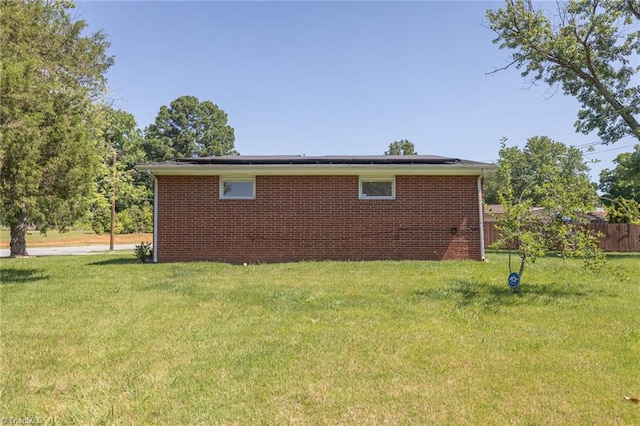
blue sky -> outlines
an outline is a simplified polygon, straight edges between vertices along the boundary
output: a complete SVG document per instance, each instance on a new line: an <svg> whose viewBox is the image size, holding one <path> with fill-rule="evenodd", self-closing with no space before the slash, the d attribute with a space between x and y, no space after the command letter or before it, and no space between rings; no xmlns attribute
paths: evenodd
<svg viewBox="0 0 640 426"><path fill-rule="evenodd" d="M297 154L314 155L359 155L382 154L394 140L409 139L420 153L492 162L497 159L501 136L509 137L509 145L525 146L527 138L543 134L568 145L581 146L598 141L597 135L575 134L573 127L579 105L575 100L545 86L531 87L514 68L491 75L485 74L508 63L510 55L492 43L495 34L484 26L484 11L502 3L485 1L349 2L216 2L80 1L73 15L86 21L91 32L103 29L111 42L110 54L115 56L115 66L108 72L110 95L115 107L131 112L142 129L153 122L160 107L185 94L215 103L228 114L229 123L235 130L237 151L247 155ZM599 145L585 158L602 160L592 166L592 179L597 182L600 169L613 167L611 160L620 153L632 151L633 140L628 138L608 146Z"/></svg>

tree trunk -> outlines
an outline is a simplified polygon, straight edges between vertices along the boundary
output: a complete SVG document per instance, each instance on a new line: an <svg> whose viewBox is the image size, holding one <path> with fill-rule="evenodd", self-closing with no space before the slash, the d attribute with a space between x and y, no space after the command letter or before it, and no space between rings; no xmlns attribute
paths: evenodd
<svg viewBox="0 0 640 426"><path fill-rule="evenodd" d="M514 293L520 293L521 289L521 281L526 262L526 255L525 257L521 257L521 263L520 268L518 273L519 279L518 285L513 288Z"/></svg>
<svg viewBox="0 0 640 426"><path fill-rule="evenodd" d="M10 257L24 256L28 256L26 249L26 237L28 225L26 217L21 217L17 223L11 223L10 226L11 237L10 244Z"/></svg>

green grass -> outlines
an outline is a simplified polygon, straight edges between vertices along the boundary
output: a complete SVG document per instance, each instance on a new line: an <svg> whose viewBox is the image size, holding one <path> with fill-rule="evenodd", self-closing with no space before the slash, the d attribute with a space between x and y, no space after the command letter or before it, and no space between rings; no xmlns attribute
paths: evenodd
<svg viewBox="0 0 640 426"><path fill-rule="evenodd" d="M68 240L75 240L95 235L95 233L89 230L79 229L71 229L66 232L61 233L57 230L49 230L46 234L42 234L40 231L33 229L29 229L26 236L27 242L33 244L44 243L50 240L55 240L63 243ZM0 241L3 245L7 245L11 237L9 228L5 227L0 227Z"/></svg>
<svg viewBox="0 0 640 426"><path fill-rule="evenodd" d="M488 262L325 262L240 266L211 263L138 265L132 255L102 255L1 260L1 418L34 419L63 424L527 424L640 424L640 405L623 400L625 396L640 396L640 255L615 255L610 262L621 266L624 278L583 272L578 262L541 258L523 277L523 293L515 296L507 286L506 255L492 252Z"/></svg>

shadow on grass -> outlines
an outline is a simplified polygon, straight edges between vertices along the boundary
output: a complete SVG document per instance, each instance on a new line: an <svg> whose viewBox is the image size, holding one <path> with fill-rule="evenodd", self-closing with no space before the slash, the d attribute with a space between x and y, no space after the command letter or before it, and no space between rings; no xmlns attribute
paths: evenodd
<svg viewBox="0 0 640 426"><path fill-rule="evenodd" d="M28 269L6 268L0 268L0 284L5 284L28 283L44 280L49 278L48 275L43 275L43 270L39 269Z"/></svg>
<svg viewBox="0 0 640 426"><path fill-rule="evenodd" d="M524 285L520 293L516 293L506 285L502 286L493 284L464 281L451 281L444 287L437 289L414 289L414 296L421 299L432 300L442 300L454 302L459 307L471 306L475 305L485 308L496 308L516 305L527 303L548 305L561 304L565 305L571 301L576 302L582 299L592 297L597 295L615 297L611 294L602 294L597 291L563 285L542 285L534 284Z"/></svg>
<svg viewBox="0 0 640 426"><path fill-rule="evenodd" d="M487 285L486 287L489 294L497 296L510 297L521 297L529 295L534 296L542 296L556 298L579 297L587 297L593 295L594 293L582 289L568 288L561 285L535 285L537 284L529 285L523 285L520 293L516 293L508 286Z"/></svg>
<svg viewBox="0 0 640 426"><path fill-rule="evenodd" d="M606 253L606 256L608 260L624 259L636 259L640 260L640 252L635 252L637 253Z"/></svg>
<svg viewBox="0 0 640 426"><path fill-rule="evenodd" d="M105 266L114 265L135 264L140 264L139 260L138 260L134 258L128 259L130 258L114 258L116 259L111 259L100 261L90 263L87 265L94 266Z"/></svg>

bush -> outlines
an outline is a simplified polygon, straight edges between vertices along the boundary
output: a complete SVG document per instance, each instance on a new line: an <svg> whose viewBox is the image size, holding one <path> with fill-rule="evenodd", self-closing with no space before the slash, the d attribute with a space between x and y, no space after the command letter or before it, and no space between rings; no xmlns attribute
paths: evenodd
<svg viewBox="0 0 640 426"><path fill-rule="evenodd" d="M110 232L110 222L111 206L105 200L101 200L102 202L95 204L92 208L90 212L89 222L93 231L98 235L105 234Z"/></svg>
<svg viewBox="0 0 640 426"><path fill-rule="evenodd" d="M141 207L134 205L129 208L128 211L130 217L133 231L130 232L153 232L153 210L151 206L146 204Z"/></svg>
<svg viewBox="0 0 640 426"><path fill-rule="evenodd" d="M142 263L146 263L152 261L153 251L151 243L145 242L144 241L140 244L135 246L134 252L137 259Z"/></svg>
<svg viewBox="0 0 640 426"><path fill-rule="evenodd" d="M135 205L116 214L116 227L115 232L118 234L138 233L147 232L153 232L153 217L152 208L146 205L141 208Z"/></svg>
<svg viewBox="0 0 640 426"><path fill-rule="evenodd" d="M142 207L135 205L129 207L116 213L115 230L115 234L123 234L136 233L153 232L153 210L151 205L145 203ZM110 233L111 225L111 205L106 203L96 203L89 212L88 219L92 229L97 234L106 234Z"/></svg>

